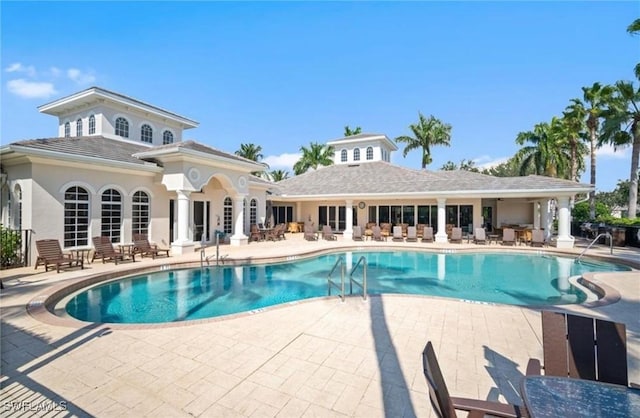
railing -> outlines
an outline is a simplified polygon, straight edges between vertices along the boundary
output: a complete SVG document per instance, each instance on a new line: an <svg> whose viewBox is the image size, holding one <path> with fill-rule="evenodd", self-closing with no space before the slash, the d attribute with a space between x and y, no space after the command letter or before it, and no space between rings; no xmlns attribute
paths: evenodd
<svg viewBox="0 0 640 418"><path fill-rule="evenodd" d="M353 294L353 284L358 286L362 289L363 295L363 300L367 301L367 262L365 257L361 256L355 266L351 270L349 278L350 278L350 294ZM362 279L362 283L357 282L353 277L354 273L355 273L359 266L362 266L362 271L363 275Z"/></svg>
<svg viewBox="0 0 640 418"><path fill-rule="evenodd" d="M214 255L205 256L205 251L207 247L204 241L201 241L200 254L201 268L204 267L205 261L208 267L210 264L210 260ZM216 266L220 266L219 265L221 261L224 263L225 256L220 257L219 250L219 236L216 232L215 237L215 245L216 249L215 258Z"/></svg>
<svg viewBox="0 0 640 418"><path fill-rule="evenodd" d="M2 227L0 230L0 269L5 269L29 266L30 262L31 241L33 233L32 229L14 230Z"/></svg>
<svg viewBox="0 0 640 418"><path fill-rule="evenodd" d="M331 288L334 287L340 291L340 296L342 301L344 301L345 295L345 269L344 260L341 258L339 258L334 265L327 277L328 291L328 295L331 296ZM339 285L332 280L332 276L335 272L338 267L340 267L340 272L341 276L340 285Z"/></svg>
<svg viewBox="0 0 640 418"><path fill-rule="evenodd" d="M597 235L593 240L581 253L578 257L577 256L576 262L580 262L582 257L594 244L599 238L603 236L609 240L610 252L613 256L613 240L611 235L609 232L605 232Z"/></svg>

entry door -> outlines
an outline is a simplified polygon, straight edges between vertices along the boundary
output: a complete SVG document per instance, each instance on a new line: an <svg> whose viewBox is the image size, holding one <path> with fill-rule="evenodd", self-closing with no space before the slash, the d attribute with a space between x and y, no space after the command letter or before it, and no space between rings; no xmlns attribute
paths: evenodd
<svg viewBox="0 0 640 418"><path fill-rule="evenodd" d="M208 242L210 239L209 235L210 227L209 223L210 215L210 201L193 201L193 241L197 242L202 241Z"/></svg>

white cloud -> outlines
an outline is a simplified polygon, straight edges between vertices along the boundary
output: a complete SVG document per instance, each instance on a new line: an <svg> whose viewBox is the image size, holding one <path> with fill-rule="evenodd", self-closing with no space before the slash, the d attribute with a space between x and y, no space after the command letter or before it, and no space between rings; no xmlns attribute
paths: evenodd
<svg viewBox="0 0 640 418"><path fill-rule="evenodd" d="M606 144L596 150L596 156L599 157L613 159L625 159L629 157L629 152L630 146L619 147L618 146L616 150L612 145ZM589 161L591 159L587 156L585 160Z"/></svg>
<svg viewBox="0 0 640 418"><path fill-rule="evenodd" d="M274 155L265 157L262 161L268 164L271 170L276 169L285 169L291 171L293 170L293 166L300 158L302 154L296 153L285 153L278 155Z"/></svg>
<svg viewBox="0 0 640 418"><path fill-rule="evenodd" d="M10 92L22 98L47 98L57 93L52 83L46 82L36 82L23 79L15 79L7 82L7 87Z"/></svg>
<svg viewBox="0 0 640 418"><path fill-rule="evenodd" d="M74 68L67 69L67 75L69 79L79 84L88 84L92 83L97 79L94 75L89 72L84 72L78 69Z"/></svg>
<svg viewBox="0 0 640 418"><path fill-rule="evenodd" d="M21 63L17 62L19 63L13 63L5 69L5 72L11 73L14 72L21 73L25 73L30 77L35 77L36 75L36 71L34 66L25 66Z"/></svg>
<svg viewBox="0 0 640 418"><path fill-rule="evenodd" d="M501 157L493 159L488 156L482 156L473 160L476 164L479 169L489 169L495 167L508 161L510 157ZM485 161L480 164L481 161Z"/></svg>

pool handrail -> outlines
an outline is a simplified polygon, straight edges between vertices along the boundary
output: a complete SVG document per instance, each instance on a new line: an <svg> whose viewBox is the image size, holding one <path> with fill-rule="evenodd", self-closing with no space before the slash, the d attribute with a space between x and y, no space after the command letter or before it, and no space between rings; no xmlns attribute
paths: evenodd
<svg viewBox="0 0 640 418"><path fill-rule="evenodd" d="M353 285L354 283L362 289L363 295L363 300L367 301L367 262L365 257L361 256L351 270L349 277L350 279L350 294L353 294ZM357 282L353 277L353 276L357 269L362 264L363 278L362 283Z"/></svg>
<svg viewBox="0 0 640 418"><path fill-rule="evenodd" d="M341 257L339 257L334 264L332 268L327 277L328 291L328 295L331 296L331 287L333 286L340 290L340 298L344 303L345 295L345 268L344 259ZM338 266L340 266L341 278L340 286L332 280L332 276Z"/></svg>

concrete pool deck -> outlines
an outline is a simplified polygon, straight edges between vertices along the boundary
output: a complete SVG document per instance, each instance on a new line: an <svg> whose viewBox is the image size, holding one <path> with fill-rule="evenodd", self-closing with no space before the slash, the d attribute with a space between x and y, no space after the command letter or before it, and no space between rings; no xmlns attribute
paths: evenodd
<svg viewBox="0 0 640 418"><path fill-rule="evenodd" d="M449 390L453 395L521 403L518 390L529 357L542 357L540 315L537 309L416 296L385 295L364 301L359 298L321 298L221 320L186 323L181 326L128 329L107 325L91 325L81 328L53 325L35 318L26 311L26 304L52 287L100 272L125 272L131 268L200 261L200 253L117 265L95 262L83 270L72 269L58 274L31 267L0 272L5 287L0 296L2 373L0 395L2 416L216 416L279 416L432 417L420 355L428 339L433 341ZM626 323L630 381L640 382L640 271L597 274L596 279L620 292L620 302L595 308L564 305L565 309ZM243 247L220 246L220 254L226 261L273 258L339 247L418 247L438 251L487 249L473 244L425 244L393 243L329 241L306 242L300 234L287 234L286 241L253 243ZM640 249L615 247L614 256L640 264ZM488 250L554 252L556 248L505 247L490 245ZM587 252L589 256L607 256L610 248L598 245ZM585 247L581 244L568 253L577 256ZM205 249L205 256L215 255L215 247Z"/></svg>

